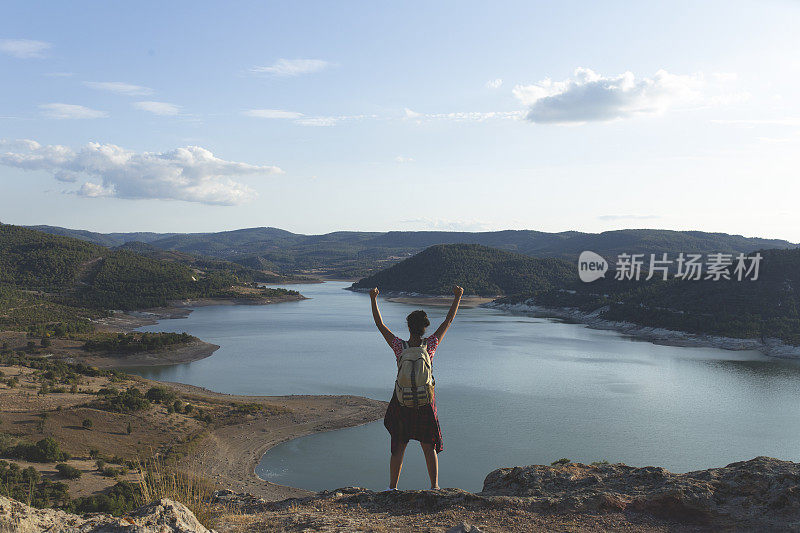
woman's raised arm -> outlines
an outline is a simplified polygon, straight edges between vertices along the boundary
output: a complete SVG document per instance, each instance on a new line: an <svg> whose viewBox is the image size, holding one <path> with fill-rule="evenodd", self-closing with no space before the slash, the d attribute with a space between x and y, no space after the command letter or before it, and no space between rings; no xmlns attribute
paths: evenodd
<svg viewBox="0 0 800 533"><path fill-rule="evenodd" d="M449 311L445 319L436 331L435 335L440 343L453 320L459 307L461 298L464 292L463 288L457 285L453 287L454 298Z"/></svg>
<svg viewBox="0 0 800 533"><path fill-rule="evenodd" d="M383 322L380 312L377 305L377 298L379 291L377 287L370 290L371 304L372 312L375 323L378 329L381 333L390 347L395 337L394 335Z"/></svg>

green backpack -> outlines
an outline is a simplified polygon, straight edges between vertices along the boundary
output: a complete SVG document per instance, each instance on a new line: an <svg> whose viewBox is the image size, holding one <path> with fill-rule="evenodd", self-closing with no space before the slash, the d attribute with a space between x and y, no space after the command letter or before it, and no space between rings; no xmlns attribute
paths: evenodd
<svg viewBox="0 0 800 533"><path fill-rule="evenodd" d="M427 343L424 338L420 347L410 347L406 341L402 341L403 350L398 359L398 370L395 388L395 394L400 404L407 407L417 408L431 403L433 396L435 381L432 374L431 358L427 350Z"/></svg>

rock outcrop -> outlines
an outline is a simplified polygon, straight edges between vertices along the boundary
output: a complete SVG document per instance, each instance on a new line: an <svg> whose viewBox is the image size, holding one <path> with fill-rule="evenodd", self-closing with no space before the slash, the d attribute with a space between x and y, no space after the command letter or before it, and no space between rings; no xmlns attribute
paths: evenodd
<svg viewBox="0 0 800 533"><path fill-rule="evenodd" d="M496 469L486 477L481 495L524 498L535 510L563 513L633 511L682 522L710 525L792 530L800 529L800 464L766 457L758 457L752 460L733 463L725 467L678 474L656 467L635 468L622 464L588 464L570 463L559 466L535 466Z"/></svg>
<svg viewBox="0 0 800 533"><path fill-rule="evenodd" d="M261 531L303 530L344 532L380 530L393 531L441 531L478 533L482 531L607 531L649 532L654 531L688 532L729 530L742 531L800 531L800 464L759 456L749 461L733 463L724 467L679 474L657 467L636 468L621 464L592 464L569 463L552 466L536 465L495 470L487 476L481 493L471 493L460 489L373 491L355 486L279 501L269 501L244 493L222 490L213 495L219 527L226 533ZM122 518L96 514L82 517L51 509L36 509L0 496L0 533L45 531L85 533L210 533L184 505L165 499L151 503Z"/></svg>
<svg viewBox="0 0 800 533"><path fill-rule="evenodd" d="M182 504L168 499L161 499L140 508L125 517L114 517L104 514L92 514L83 517L57 510L33 508L15 500L0 496L0 532L8 532L31 533L44 531L63 533L213 533L198 521L192 512Z"/></svg>

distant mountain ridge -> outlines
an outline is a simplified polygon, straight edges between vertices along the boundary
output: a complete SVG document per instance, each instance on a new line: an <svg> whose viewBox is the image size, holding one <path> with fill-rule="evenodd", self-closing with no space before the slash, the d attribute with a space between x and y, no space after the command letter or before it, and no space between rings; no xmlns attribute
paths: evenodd
<svg viewBox="0 0 800 533"><path fill-rule="evenodd" d="M170 236L175 235L174 233L135 232L121 233L99 233L86 230L74 229L44 225L37 225L33 226L22 226L46 233L75 238L103 246L108 247L114 247L122 245L126 243L135 241L147 243Z"/></svg>
<svg viewBox="0 0 800 533"><path fill-rule="evenodd" d="M800 244L778 239L755 238L721 233L651 229L630 229L609 231L596 234L571 231L552 233L529 230L510 230L486 232L406 231L374 232L342 231L319 235L298 234L272 227L248 228L214 233L99 233L48 226L34 226L36 230L77 238L106 246L119 246L131 241L140 241L157 248L213 257L237 262L246 266L263 265L284 273L313 273L343 276L362 277L437 244L478 244L535 257L563 258L573 262L583 250L591 250L610 259L621 253L710 253L714 252L747 253L762 249L799 248Z"/></svg>

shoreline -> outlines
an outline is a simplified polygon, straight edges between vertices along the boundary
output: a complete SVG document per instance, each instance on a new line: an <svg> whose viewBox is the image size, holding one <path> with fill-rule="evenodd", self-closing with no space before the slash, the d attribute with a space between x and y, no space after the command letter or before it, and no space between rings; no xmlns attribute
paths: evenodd
<svg viewBox="0 0 800 533"><path fill-rule="evenodd" d="M453 295L436 295L413 292L399 291L381 291L379 296L390 302L414 305L427 305L437 307L449 307L453 299ZM487 297L476 295L463 295L461 299L460 308L472 308L484 306L492 302L500 296ZM346 287L345 290L362 293L368 293L370 289Z"/></svg>
<svg viewBox="0 0 800 533"><path fill-rule="evenodd" d="M113 311L112 316L91 321L103 331L129 333L140 327L154 325L163 320L188 318L194 308L219 305L267 305L306 300L307 297L300 295L286 298L267 298L255 300L247 298L212 298L190 299L170 301L168 306L129 311ZM99 368L119 368L165 366L193 362L210 356L221 346L198 339L196 341L173 348L169 347L155 352L147 351L128 354L106 354L102 355L81 352L74 354L71 358Z"/></svg>
<svg viewBox="0 0 800 533"><path fill-rule="evenodd" d="M540 306L527 301L513 304L491 302L481 305L481 307L512 312L521 312L544 318L558 318L585 325L593 329L616 331L624 335L662 345L681 347L708 347L734 351L743 351L750 350L757 351L766 356L782 359L800 359L800 346L793 346L785 343L779 339L769 338L764 342L756 339L737 338L703 334L696 334L675 330L640 325L628 322L606 320L598 317L602 309L591 312L585 312L575 308L555 308Z"/></svg>
<svg viewBox="0 0 800 533"><path fill-rule="evenodd" d="M197 339L197 340L172 348L168 348L158 351L146 351L119 355L111 353L102 355L89 354L76 357L83 363L102 369L110 369L114 368L123 369L135 367L153 367L187 363L200 360L212 355L220 346Z"/></svg>
<svg viewBox="0 0 800 533"><path fill-rule="evenodd" d="M350 395L335 396L325 395L261 396L226 394L187 384L149 379L186 394L217 400L259 403L278 408L279 413L272 415L255 414L240 422L212 428L201 436L183 462L186 467L201 473L218 486L243 492L268 500L282 500L287 498L308 496L317 493L305 489L277 484L261 478L255 471L265 453L277 445L293 439L322 432L368 424L383 418L388 402ZM217 305L265 305L308 299L302 296L276 301L263 301L255 302L235 298L183 300L170 302L170 306L126 312L117 312L111 317L98 320L99 325L111 331L132 331L142 326L156 324L162 320L187 318L194 307ZM81 356L82 361L101 368L126 368L140 366L164 366L195 361L212 355L220 346L197 339L188 345L156 352L145 352L121 356Z"/></svg>
<svg viewBox="0 0 800 533"><path fill-rule="evenodd" d="M228 394L215 392L205 388L173 382L160 382L187 395L197 395L218 400L230 400L261 403L286 409L287 411L271 415L251 415L244 421L230 425L223 425L212 429L202 437L183 461L186 466L201 472L213 482L228 489L273 501L316 494L314 491L273 483L258 476L255 471L263 456L273 447L293 439L327 431L354 427L374 422L383 418L388 402L350 395L314 395L258 396Z"/></svg>

